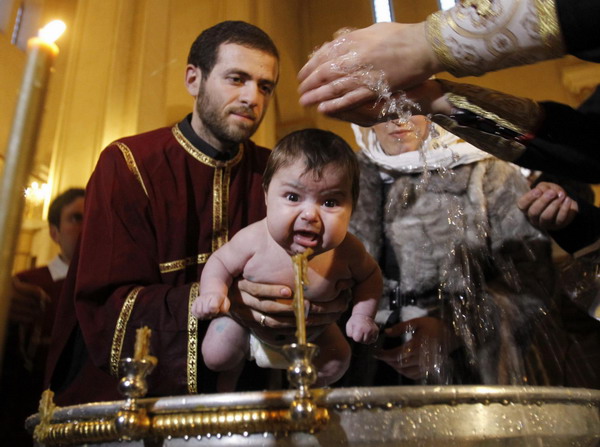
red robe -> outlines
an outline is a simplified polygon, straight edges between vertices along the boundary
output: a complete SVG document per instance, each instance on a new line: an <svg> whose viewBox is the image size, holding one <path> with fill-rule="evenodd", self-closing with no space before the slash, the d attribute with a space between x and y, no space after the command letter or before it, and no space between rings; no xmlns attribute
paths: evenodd
<svg viewBox="0 0 600 447"><path fill-rule="evenodd" d="M57 317L61 323L55 330L48 366L49 377L59 405L123 398L117 391L120 359L133 356L136 329L147 325L152 331L150 353L158 358L158 366L149 377L149 396L174 395L213 391L214 377L202 362L200 346L208 322L198 322L190 313L190 305L197 294L201 270L209 255L240 229L264 217L265 211L262 175L270 151L247 142L231 160L219 161L198 149L207 145L194 134L188 121L184 120L172 128L164 128L114 142L104 150L87 187L84 222L79 251L67 278Z"/></svg>
<svg viewBox="0 0 600 447"><path fill-rule="evenodd" d="M31 364L27 366L21 348L28 349L35 329L9 321L7 327L4 356L0 378L0 431L3 435L3 445L28 446L33 445L32 437L24 427L25 419L29 416L37 412L43 387L44 366L48 352L48 347L57 304L64 279L54 281L47 265L15 274L21 281L41 287L51 299L46 304L42 317L36 324L41 326L38 340L33 342L36 346L33 355L29 360ZM24 330L27 338L23 341L20 330ZM25 341L25 346L21 345Z"/></svg>

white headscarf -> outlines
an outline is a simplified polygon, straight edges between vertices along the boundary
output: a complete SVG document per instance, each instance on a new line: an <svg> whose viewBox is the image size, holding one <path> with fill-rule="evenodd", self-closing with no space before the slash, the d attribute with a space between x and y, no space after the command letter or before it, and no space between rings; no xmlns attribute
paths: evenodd
<svg viewBox="0 0 600 447"><path fill-rule="evenodd" d="M427 170L449 169L461 165L468 164L491 157L489 154L462 140L434 123L430 123L429 136L423 141L422 150L413 151L395 155L386 154L380 144L373 129L361 127L354 124L351 125L358 145L366 156L379 166L383 179L391 181L391 177L403 174L421 173Z"/></svg>

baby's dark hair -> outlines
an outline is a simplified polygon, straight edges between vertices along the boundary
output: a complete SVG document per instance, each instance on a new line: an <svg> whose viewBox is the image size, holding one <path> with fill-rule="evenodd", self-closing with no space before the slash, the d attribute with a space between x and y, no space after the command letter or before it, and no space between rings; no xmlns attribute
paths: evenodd
<svg viewBox="0 0 600 447"><path fill-rule="evenodd" d="M279 61L279 56L277 48L269 36L261 29L251 24L241 21L224 21L213 26L203 31L196 39L192 45L189 53L187 63L195 66L201 69L203 79L206 79L214 67L217 61L220 46L224 44L236 44L263 51L273 56Z"/></svg>
<svg viewBox="0 0 600 447"><path fill-rule="evenodd" d="M263 177L263 187L266 192L274 175L279 169L290 165L300 159L304 159L306 168L304 173L311 172L319 179L321 178L324 168L331 164L341 169L350 180L353 208L356 204L359 193L360 170L356 155L350 146L339 136L331 132L319 129L309 128L290 133L278 142L269 157Z"/></svg>

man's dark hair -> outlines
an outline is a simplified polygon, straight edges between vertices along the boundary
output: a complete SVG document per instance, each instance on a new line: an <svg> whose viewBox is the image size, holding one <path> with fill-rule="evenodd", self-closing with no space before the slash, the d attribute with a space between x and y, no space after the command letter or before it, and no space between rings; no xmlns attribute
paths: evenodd
<svg viewBox="0 0 600 447"><path fill-rule="evenodd" d="M246 22L240 21L224 21L213 26L203 31L196 39L192 45L189 53L187 63L195 66L201 69L203 79L206 79L216 64L220 45L232 43L263 51L272 55L279 61L279 56L277 48L269 36L259 28Z"/></svg>
<svg viewBox="0 0 600 447"><path fill-rule="evenodd" d="M350 180L353 206L355 206L359 195L360 169L356 155L350 146L340 137L332 132L319 129L308 128L290 133L278 142L270 155L263 176L263 187L266 192L275 173L282 168L290 165L299 159L305 159L305 173L311 172L320 180L324 169L328 165L338 166Z"/></svg>
<svg viewBox="0 0 600 447"><path fill-rule="evenodd" d="M60 224L62 211L64 207L69 205L78 198L85 196L85 189L81 188L70 188L57 196L51 203L49 209L48 214L48 218L49 224L60 228Z"/></svg>

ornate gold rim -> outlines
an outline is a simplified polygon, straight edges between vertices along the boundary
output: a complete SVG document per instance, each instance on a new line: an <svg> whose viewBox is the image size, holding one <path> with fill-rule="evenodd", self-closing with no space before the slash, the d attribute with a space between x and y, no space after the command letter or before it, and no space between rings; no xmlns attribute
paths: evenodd
<svg viewBox="0 0 600 447"><path fill-rule="evenodd" d="M52 423L36 432L36 441L47 446L58 445L69 445L92 442L107 442L120 440L159 439L171 437L218 437L234 434L250 435L264 433L316 432L324 427L329 419L329 411L324 408L318 408L312 419L297 420L290 409L239 409L225 410L221 408L210 408L195 412L182 412L152 415L149 419L149 425L145 417L140 419L139 425L136 425L135 417L130 418L128 428L131 432L124 432L117 421L122 412L111 418L100 418L81 421L77 420L59 423Z"/></svg>

